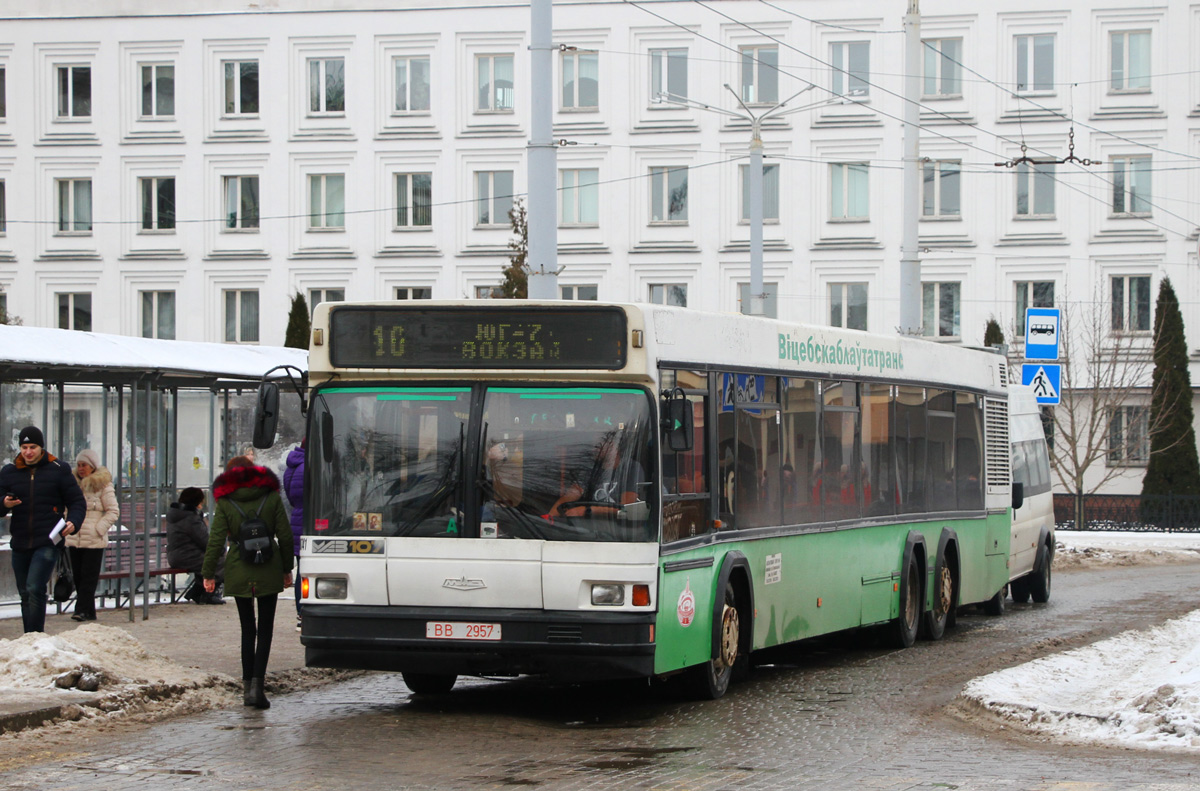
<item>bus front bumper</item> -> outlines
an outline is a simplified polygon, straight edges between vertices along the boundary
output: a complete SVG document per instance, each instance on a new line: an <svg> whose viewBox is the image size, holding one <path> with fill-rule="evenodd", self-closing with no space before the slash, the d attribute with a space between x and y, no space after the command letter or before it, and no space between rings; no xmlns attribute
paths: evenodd
<svg viewBox="0 0 1200 791"><path fill-rule="evenodd" d="M650 677L654 669L654 644L651 640L656 614L620 612L605 613L504 609L446 609L382 606L325 605L304 607L301 639L309 667L319 667L465 675L502 675L535 674L580 680ZM459 640L427 637L427 624L450 622L490 624L500 626L501 640Z"/></svg>

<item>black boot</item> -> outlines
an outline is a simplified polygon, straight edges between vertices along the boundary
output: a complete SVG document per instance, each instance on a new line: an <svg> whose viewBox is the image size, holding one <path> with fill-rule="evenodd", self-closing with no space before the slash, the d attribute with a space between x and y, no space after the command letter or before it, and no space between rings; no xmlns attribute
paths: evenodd
<svg viewBox="0 0 1200 791"><path fill-rule="evenodd" d="M248 707L256 705L255 704L254 681L250 679L243 679L243 705Z"/></svg>
<svg viewBox="0 0 1200 791"><path fill-rule="evenodd" d="M253 699L253 706L258 709L268 709L271 705L265 695L264 685L265 681L263 678L253 678L250 683L250 694Z"/></svg>

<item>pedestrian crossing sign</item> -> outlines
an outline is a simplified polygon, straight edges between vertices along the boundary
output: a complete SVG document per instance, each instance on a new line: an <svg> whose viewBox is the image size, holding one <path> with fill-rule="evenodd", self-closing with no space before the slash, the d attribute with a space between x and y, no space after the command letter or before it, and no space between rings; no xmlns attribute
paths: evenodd
<svg viewBox="0 0 1200 791"><path fill-rule="evenodd" d="M1061 365L1048 363L1025 363L1022 368L1022 384L1032 387L1038 404L1046 405L1056 405L1060 404L1061 382Z"/></svg>

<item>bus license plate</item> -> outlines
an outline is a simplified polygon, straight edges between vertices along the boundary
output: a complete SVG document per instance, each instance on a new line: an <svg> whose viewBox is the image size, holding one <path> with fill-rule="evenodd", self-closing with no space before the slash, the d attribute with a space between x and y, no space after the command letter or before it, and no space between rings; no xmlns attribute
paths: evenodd
<svg viewBox="0 0 1200 791"><path fill-rule="evenodd" d="M466 622L426 622L426 637L432 639L447 639L470 640L497 641L501 639L501 624Z"/></svg>

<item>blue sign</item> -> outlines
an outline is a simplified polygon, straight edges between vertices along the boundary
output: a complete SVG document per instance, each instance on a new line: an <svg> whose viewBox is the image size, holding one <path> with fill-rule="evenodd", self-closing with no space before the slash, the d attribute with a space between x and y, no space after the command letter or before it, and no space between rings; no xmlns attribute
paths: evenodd
<svg viewBox="0 0 1200 791"><path fill-rule="evenodd" d="M1061 365L1050 363L1025 363L1022 368L1022 383L1033 388L1037 403L1047 405L1056 405L1060 404L1061 382Z"/></svg>
<svg viewBox="0 0 1200 791"><path fill-rule="evenodd" d="M1026 314L1025 341L1025 358L1031 360L1058 360L1060 356L1059 345L1061 315L1059 308L1028 308Z"/></svg>

